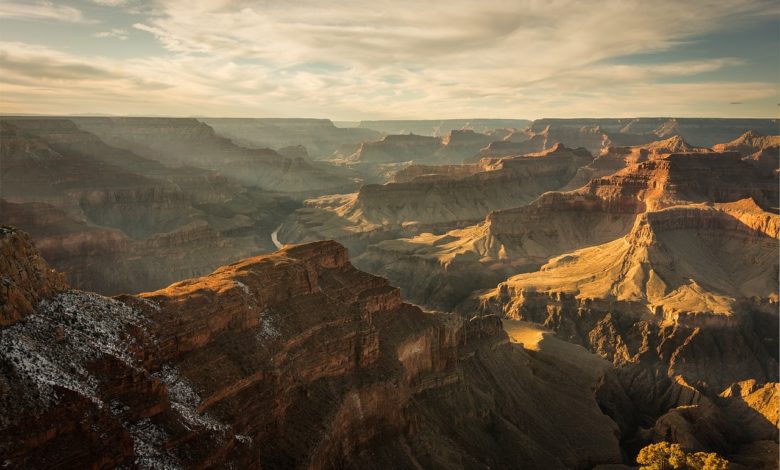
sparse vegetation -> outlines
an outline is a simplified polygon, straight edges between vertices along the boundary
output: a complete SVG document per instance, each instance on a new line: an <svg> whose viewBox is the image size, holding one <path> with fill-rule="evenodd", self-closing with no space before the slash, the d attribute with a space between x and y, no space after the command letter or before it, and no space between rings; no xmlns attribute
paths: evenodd
<svg viewBox="0 0 780 470"><path fill-rule="evenodd" d="M729 467L729 461L716 453L699 452L691 453L686 453L679 444L671 444L668 442L664 441L646 446L639 453L636 460L640 466L640 470L669 470L673 469L688 470L727 470Z"/></svg>

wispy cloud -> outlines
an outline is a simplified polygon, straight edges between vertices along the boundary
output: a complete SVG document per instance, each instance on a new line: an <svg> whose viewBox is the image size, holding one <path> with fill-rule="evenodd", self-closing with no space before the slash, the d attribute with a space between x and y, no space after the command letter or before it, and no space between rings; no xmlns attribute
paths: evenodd
<svg viewBox="0 0 780 470"><path fill-rule="evenodd" d="M127 30L117 28L113 28L110 30L93 33L93 37L100 38L115 38L121 40L127 40L129 36Z"/></svg>
<svg viewBox="0 0 780 470"><path fill-rule="evenodd" d="M106 6L121 6L125 5L129 3L128 0L91 0L93 3Z"/></svg>
<svg viewBox="0 0 780 470"><path fill-rule="evenodd" d="M496 0L478 3L463 0L433 1L422 5L410 0L348 0L324 4L320 1L242 0L159 0L142 16L133 18L133 28L155 37L166 54L122 61L63 53L56 46L37 50L5 45L0 67L11 69L4 83L36 103L51 99L53 86L67 91L56 103L86 99L97 81L109 91L98 98L105 103L114 98L126 112L185 114L324 116L346 119L369 117L441 117L490 116L519 117L691 113L695 108L707 111L713 102L723 103L769 98L776 103L777 84L754 79L698 80L701 75L746 67L743 57L686 58L654 64L622 63L619 57L675 49L695 36L750 24L758 18L779 17L776 1L721 0L673 1L607 0L597 8L574 0ZM92 33L95 37L125 39L129 46L134 40L124 28ZM94 75L79 66L99 68ZM47 77L61 73L60 81ZM686 83L672 83L682 77Z"/></svg>
<svg viewBox="0 0 780 470"><path fill-rule="evenodd" d="M47 1L27 2L4 1L0 3L0 18L20 19L31 20L51 20L78 23L83 23L92 22L84 17L82 13L79 9L65 5L57 4Z"/></svg>

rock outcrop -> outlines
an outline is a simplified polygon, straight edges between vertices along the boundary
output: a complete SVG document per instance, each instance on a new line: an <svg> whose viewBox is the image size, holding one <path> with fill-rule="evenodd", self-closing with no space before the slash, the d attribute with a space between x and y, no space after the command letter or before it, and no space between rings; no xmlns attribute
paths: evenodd
<svg viewBox="0 0 780 470"><path fill-rule="evenodd" d="M635 164L664 157L673 153L685 153L708 152L712 150L704 147L695 147L690 145L679 136L673 136L667 139L660 140L641 145L629 147L607 147L589 164L581 168L569 184L566 189L578 189L593 179L604 177Z"/></svg>
<svg viewBox="0 0 780 470"><path fill-rule="evenodd" d="M479 221L491 211L525 204L547 191L558 189L568 182L579 167L591 160L590 154L583 149L568 149L560 145L545 153L501 159L485 159L477 165L466 167L462 173L453 172L450 166L425 168L433 174L419 176L405 182L363 186L358 193L344 196L325 197L305 202L307 207L297 211L286 220L279 233L281 242L297 242L327 239L334 239L344 243L356 254L371 242L434 230L441 231Z"/></svg>
<svg viewBox="0 0 780 470"><path fill-rule="evenodd" d="M392 174L414 164L430 165L459 164L476 154L483 148L499 137L494 132L487 134L480 133L469 130L453 130L441 137L435 137L411 134L390 134L380 140L362 143L355 149L348 149L346 153L335 155L331 161L359 173L367 183L383 183L392 178Z"/></svg>
<svg viewBox="0 0 780 470"><path fill-rule="evenodd" d="M441 146L441 138L409 134L404 135L388 135L377 141L362 143L355 154L352 155L347 159L355 163L371 164L386 163L397 163L411 161L429 160L432 156Z"/></svg>
<svg viewBox="0 0 780 470"><path fill-rule="evenodd" d="M724 152L737 152L743 155L744 159L756 165L763 171L770 174L780 171L780 135L763 135L751 130L746 132L738 138L726 143L718 144L713 147L714 150Z"/></svg>
<svg viewBox="0 0 780 470"><path fill-rule="evenodd" d="M68 288L64 276L52 270L35 249L28 235L12 227L0 225L0 273L4 273L0 279L0 328L11 325L36 311L40 301Z"/></svg>
<svg viewBox="0 0 780 470"><path fill-rule="evenodd" d="M401 288L405 297L416 303L430 308L448 310L453 308L476 290L493 286L511 275L537 269L550 258L571 250L607 242L626 234L634 223L635 211L621 207L613 207L595 195L572 192L568 193L548 192L528 205L491 212L482 223L440 234L425 233L414 237L384 241L370 246L354 261L360 268L386 277Z"/></svg>
<svg viewBox="0 0 780 470"><path fill-rule="evenodd" d="M82 468L97 467L170 468L224 466L247 468L335 468L494 467L579 468L621 462L615 424L599 410L591 390L593 383L562 368L550 368L543 358L510 343L494 315L472 318L426 313L401 301L397 290L382 279L358 271L348 263L346 250L334 242L292 246L272 255L247 259L221 268L208 276L180 282L160 291L111 299L82 291L42 292L37 309L13 324L0 327L0 363L4 393L0 403L0 447L6 464L18 468ZM9 255L24 261L30 243L21 238L23 245ZM3 230L2 238L18 236L13 230Z"/></svg>
<svg viewBox="0 0 780 470"><path fill-rule="evenodd" d="M778 216L761 210L752 200L733 203L679 206L638 215L632 233L613 242L568 253L555 258L535 272L513 276L494 289L478 295L461 307L468 312L478 304L483 311L538 322L556 331L558 336L583 346L614 364L617 380L604 382L599 390L601 407L620 424L628 448L653 440L670 439L697 450L714 449L722 453L740 455L742 446L766 439L777 440L777 429L769 413L756 417L754 412L736 413L745 406L719 396L723 390L748 379L760 384L777 383L778 267L776 253L780 230ZM740 420L751 418L749 429L739 427Z"/></svg>
<svg viewBox="0 0 780 470"><path fill-rule="evenodd" d="M646 161L617 172L612 175L591 180L581 191L596 195L614 205L634 206L640 202L648 209L652 210L678 204L682 201L697 202L729 202L749 197L765 208L778 208L778 191L776 175L765 175L741 158L739 153L694 152L692 153L673 153L660 158Z"/></svg>
<svg viewBox="0 0 780 470"><path fill-rule="evenodd" d="M493 211L482 223L442 233L429 233L372 244L355 261L361 268L387 277L400 288L407 298L425 307L449 310L466 298L472 290L487 288L514 274L536 270L551 258L576 249L602 244L626 235L633 226L635 215L644 211L693 202L729 202L752 196L767 208L776 207L777 187L775 177L765 175L732 153L724 154L689 146L677 137L633 149L619 165L625 168L610 176L595 179L576 191L546 193L528 205ZM433 179L437 167L412 166L398 174L400 179ZM465 165L461 167L442 167L440 177L465 173L475 166ZM607 158L603 155L577 171L581 176L583 168L596 167ZM687 149L688 153L668 153Z"/></svg>
<svg viewBox="0 0 780 470"><path fill-rule="evenodd" d="M597 126L599 130L606 138L604 142L607 146L634 146L678 135L693 146L711 147L716 144L732 140L751 129L765 135L777 133L778 119L744 119L740 118L722 119L698 118L631 118L625 119L603 118L589 118L587 119L538 119L529 128L529 132L540 133L549 126L552 131L558 130L562 133ZM568 145L576 145L563 140Z"/></svg>

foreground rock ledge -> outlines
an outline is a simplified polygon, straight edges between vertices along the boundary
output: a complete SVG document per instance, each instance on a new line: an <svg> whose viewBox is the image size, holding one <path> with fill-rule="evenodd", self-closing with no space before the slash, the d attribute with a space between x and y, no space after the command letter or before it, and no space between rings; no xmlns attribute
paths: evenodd
<svg viewBox="0 0 780 470"><path fill-rule="evenodd" d="M274 254L240 261L200 278L183 281L156 292L112 298L70 289L40 260L26 235L10 227L1 230L4 326L0 330L0 449L5 465L15 468L189 468L234 466L238 468L584 468L621 461L616 425L598 409L588 378L547 362L509 343L497 317L489 315L466 320L459 316L427 313L401 301L398 290L382 279L354 269L343 246L330 241L288 247Z"/></svg>

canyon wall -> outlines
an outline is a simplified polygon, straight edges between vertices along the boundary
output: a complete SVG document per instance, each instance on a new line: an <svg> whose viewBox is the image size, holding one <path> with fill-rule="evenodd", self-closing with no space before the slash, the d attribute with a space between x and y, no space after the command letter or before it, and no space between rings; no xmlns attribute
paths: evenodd
<svg viewBox="0 0 780 470"><path fill-rule="evenodd" d="M19 313L16 323L0 327L0 356L7 393L0 402L0 444L6 462L16 468L122 466L137 468L174 468L234 465L243 468L327 468L500 467L589 468L597 464L621 462L614 423L598 409L589 380L568 377L565 370L546 369L537 357L508 342L496 316L463 317L426 313L401 301L397 290L382 279L358 271L349 264L345 248L331 241L291 247L272 255L247 259L221 268L208 276L180 282L160 291L112 299L55 285L47 292L24 277L12 280L21 292L35 292L28 300L35 310ZM23 266L32 247L20 232L6 227L1 233L3 246L16 246L8 255Z"/></svg>

